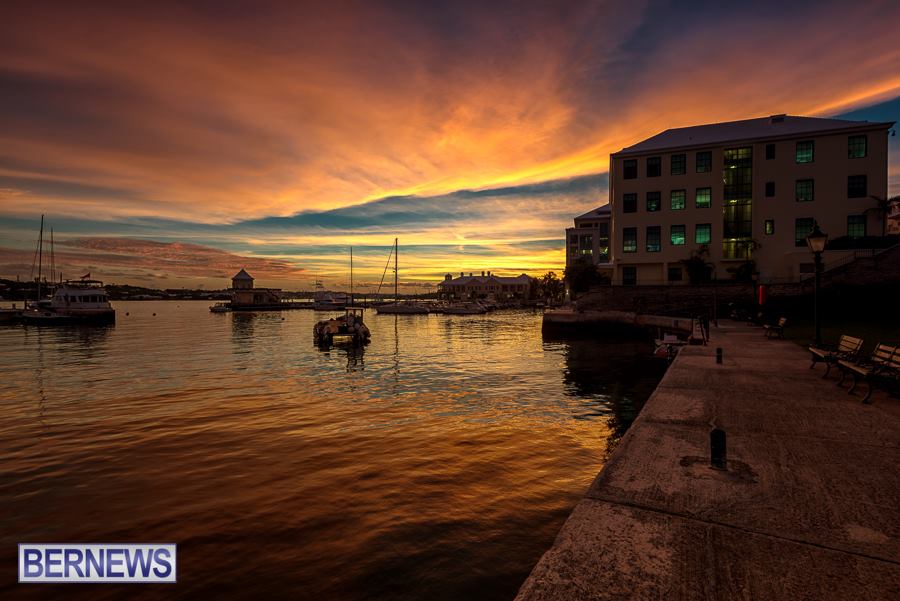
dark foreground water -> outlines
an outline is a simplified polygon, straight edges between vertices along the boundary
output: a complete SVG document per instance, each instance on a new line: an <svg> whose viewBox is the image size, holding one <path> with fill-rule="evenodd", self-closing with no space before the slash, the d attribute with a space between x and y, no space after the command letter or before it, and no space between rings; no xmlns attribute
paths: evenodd
<svg viewBox="0 0 900 601"><path fill-rule="evenodd" d="M210 314L205 302L119 302L117 326L104 329L53 329L0 325L0 598L157 599L511 599L640 407L665 369L651 357L648 343L597 340L553 341L542 339L538 312L499 312L484 316L366 316L374 339L365 349L320 351L311 344L312 323L324 315L307 311L249 314ZM20 542L178 542L178 583L173 585L16 585L16 544Z"/></svg>

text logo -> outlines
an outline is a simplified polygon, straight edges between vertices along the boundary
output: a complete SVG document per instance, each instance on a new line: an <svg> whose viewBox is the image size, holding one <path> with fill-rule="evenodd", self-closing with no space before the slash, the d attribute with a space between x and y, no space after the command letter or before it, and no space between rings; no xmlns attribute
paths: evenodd
<svg viewBox="0 0 900 601"><path fill-rule="evenodd" d="M176 583L176 544L19 544L18 553L19 583Z"/></svg>

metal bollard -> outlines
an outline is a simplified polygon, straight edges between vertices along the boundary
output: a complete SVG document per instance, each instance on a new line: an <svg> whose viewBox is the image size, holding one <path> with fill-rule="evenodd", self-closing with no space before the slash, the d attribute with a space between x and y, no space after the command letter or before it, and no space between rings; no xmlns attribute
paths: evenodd
<svg viewBox="0 0 900 601"><path fill-rule="evenodd" d="M722 364L723 362L723 350L721 347L717 347L716 350L716 363L718 364Z"/></svg>
<svg viewBox="0 0 900 601"><path fill-rule="evenodd" d="M717 428L710 431L710 462L712 468L723 470L727 469L727 460L726 437L725 431Z"/></svg>

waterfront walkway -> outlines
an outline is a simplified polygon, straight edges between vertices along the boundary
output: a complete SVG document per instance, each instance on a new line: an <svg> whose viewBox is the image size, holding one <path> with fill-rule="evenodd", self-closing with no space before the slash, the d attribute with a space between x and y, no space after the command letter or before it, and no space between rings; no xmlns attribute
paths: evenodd
<svg viewBox="0 0 900 601"><path fill-rule="evenodd" d="M595 599L810 599L900 599L900 401L876 390L871 406L835 386L835 373L823 381L824 364L810 370L809 354L792 342L765 339L762 329L725 321L713 330L709 346L683 349L604 468L519 592L521 601ZM728 471L714 470L709 465L709 433L713 427L726 430ZM716 365L715 347L724 348L724 364Z"/></svg>

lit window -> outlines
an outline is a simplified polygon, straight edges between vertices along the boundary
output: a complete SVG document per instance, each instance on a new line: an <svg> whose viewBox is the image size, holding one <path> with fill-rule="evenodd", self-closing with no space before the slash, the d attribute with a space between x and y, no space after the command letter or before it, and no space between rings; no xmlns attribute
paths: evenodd
<svg viewBox="0 0 900 601"><path fill-rule="evenodd" d="M623 252L632 253L637 251L637 228L633 227L623 228Z"/></svg>
<svg viewBox="0 0 900 601"><path fill-rule="evenodd" d="M710 172L712 169L712 160L711 151L702 151L696 153L696 172L699 173Z"/></svg>
<svg viewBox="0 0 900 601"><path fill-rule="evenodd" d="M648 157L646 161L647 177L657 177L661 176L661 157Z"/></svg>
<svg viewBox="0 0 900 601"><path fill-rule="evenodd" d="M775 159L775 144L771 143L766 145L765 150L765 156L766 160L771 160Z"/></svg>
<svg viewBox="0 0 900 601"><path fill-rule="evenodd" d="M623 195L623 213L633 213L637 212L637 193L627 193Z"/></svg>
<svg viewBox="0 0 900 601"><path fill-rule="evenodd" d="M711 224L697 224L695 227L695 243L700 244L709 244L711 241Z"/></svg>
<svg viewBox="0 0 900 601"><path fill-rule="evenodd" d="M591 255L593 251L593 238L592 234L585 234L580 236L579 247L580 254L585 255Z"/></svg>
<svg viewBox="0 0 900 601"><path fill-rule="evenodd" d="M661 226L648 226L646 230L646 248L647 252L661 252Z"/></svg>
<svg viewBox="0 0 900 601"><path fill-rule="evenodd" d="M685 225L672 225L670 233L670 241L672 245L685 245Z"/></svg>
<svg viewBox="0 0 900 601"><path fill-rule="evenodd" d="M858 135L848 137L848 158L863 158L867 156L867 135Z"/></svg>
<svg viewBox="0 0 900 601"><path fill-rule="evenodd" d="M775 224L774 219L766 219L764 222L764 233L767 235L773 235L775 230Z"/></svg>
<svg viewBox="0 0 900 601"><path fill-rule="evenodd" d="M686 154L675 154L671 156L671 175L682 175L686 173Z"/></svg>
<svg viewBox="0 0 900 601"><path fill-rule="evenodd" d="M627 159L623 161L623 179L637 179L637 159Z"/></svg>
<svg viewBox="0 0 900 601"><path fill-rule="evenodd" d="M648 192L646 199L646 210L649 212L655 212L660 211L661 205L661 194L657 191L652 192Z"/></svg>
<svg viewBox="0 0 900 601"><path fill-rule="evenodd" d="M803 141L796 143L796 163L810 163L814 161L814 141Z"/></svg>
<svg viewBox="0 0 900 601"><path fill-rule="evenodd" d="M775 197L775 182L765 182L765 197Z"/></svg>
<svg viewBox="0 0 900 601"><path fill-rule="evenodd" d="M668 266L668 281L673 282L682 281L683 275L683 271L681 267L675 266Z"/></svg>
<svg viewBox="0 0 900 601"><path fill-rule="evenodd" d="M798 202L808 202L814 200L814 180L810 179L805 179L795 181L795 200Z"/></svg>
<svg viewBox="0 0 900 601"><path fill-rule="evenodd" d="M696 208L709 208L711 205L711 188L705 187L707 188L696 188L695 203Z"/></svg>
<svg viewBox="0 0 900 601"><path fill-rule="evenodd" d="M686 197L686 191L682 189L683 190L672 190L670 194L670 208L673 210L681 210L685 209Z"/></svg>
<svg viewBox="0 0 900 601"><path fill-rule="evenodd" d="M865 215L851 215L847 217L847 235L852 238L858 238L865 237L867 234L866 228L867 222Z"/></svg>
<svg viewBox="0 0 900 601"><path fill-rule="evenodd" d="M867 175L853 175L848 177L847 194L848 198L865 198L867 195Z"/></svg>
<svg viewBox="0 0 900 601"><path fill-rule="evenodd" d="M806 241L806 237L813 229L815 222L814 218L809 217L795 218L795 247L803 247L807 245Z"/></svg>

